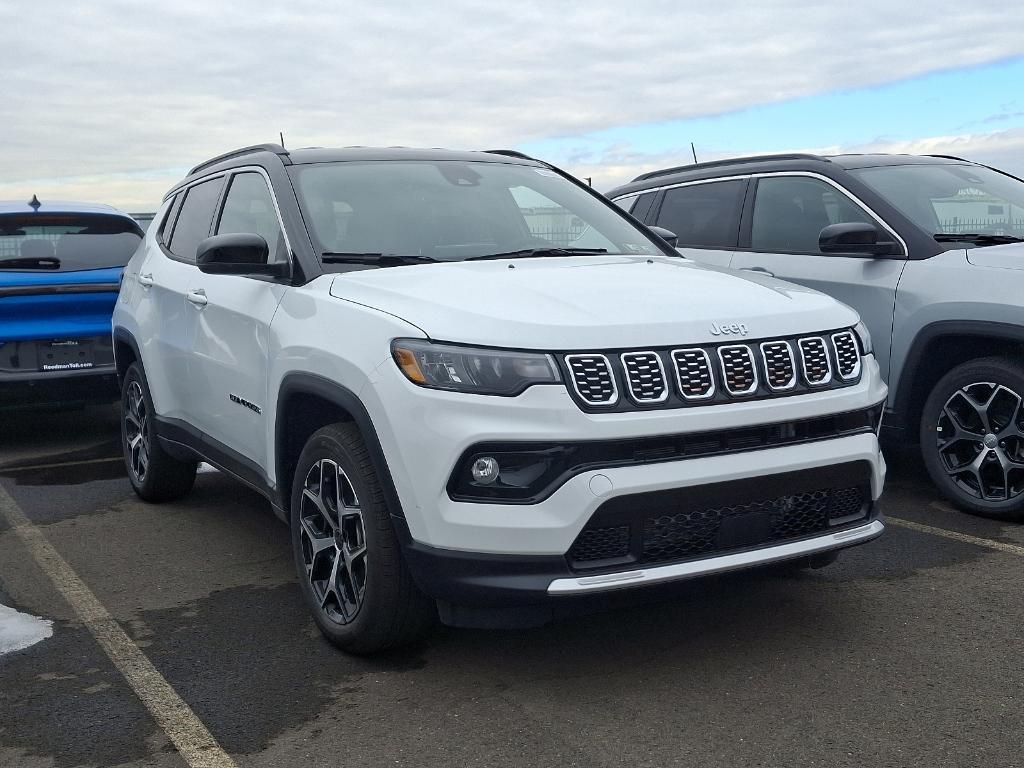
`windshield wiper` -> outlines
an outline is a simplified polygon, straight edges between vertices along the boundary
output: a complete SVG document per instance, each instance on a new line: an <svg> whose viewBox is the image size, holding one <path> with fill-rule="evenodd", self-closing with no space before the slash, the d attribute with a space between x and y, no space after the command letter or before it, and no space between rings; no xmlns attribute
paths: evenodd
<svg viewBox="0 0 1024 768"><path fill-rule="evenodd" d="M932 236L937 242L970 242L984 244L998 244L1024 242L1024 238L1011 235L1000 235L981 233L937 233Z"/></svg>
<svg viewBox="0 0 1024 768"><path fill-rule="evenodd" d="M39 269L56 270L60 268L61 262L57 259L53 257L31 257L27 258L17 258L0 261L0 269Z"/></svg>
<svg viewBox="0 0 1024 768"><path fill-rule="evenodd" d="M577 248L543 247L499 253L468 257L464 261L477 260L486 260L510 258L524 258L558 256L565 256L608 253L606 248Z"/></svg>
<svg viewBox="0 0 1024 768"><path fill-rule="evenodd" d="M346 252L324 252L321 260L326 264L363 264L383 266L394 266L423 263L435 263L439 260L429 256L421 255L407 255L366 252L362 253Z"/></svg>

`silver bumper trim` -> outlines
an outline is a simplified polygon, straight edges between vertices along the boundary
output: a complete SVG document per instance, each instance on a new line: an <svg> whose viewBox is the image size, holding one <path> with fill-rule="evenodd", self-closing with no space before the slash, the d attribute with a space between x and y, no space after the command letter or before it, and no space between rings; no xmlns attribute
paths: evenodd
<svg viewBox="0 0 1024 768"><path fill-rule="evenodd" d="M834 533L766 548L710 558L701 560L609 574L586 577L557 579L551 582L547 591L549 595L565 595L587 593L645 585L712 574L814 554L866 542L881 535L886 528L881 520L875 520L866 525Z"/></svg>

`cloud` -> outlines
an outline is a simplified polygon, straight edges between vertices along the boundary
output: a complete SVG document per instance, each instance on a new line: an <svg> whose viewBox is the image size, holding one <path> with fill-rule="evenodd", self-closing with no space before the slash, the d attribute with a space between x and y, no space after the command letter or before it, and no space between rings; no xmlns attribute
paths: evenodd
<svg viewBox="0 0 1024 768"><path fill-rule="evenodd" d="M985 64L1021 54L1020 30L1006 22L1006 2L937 0L924 11L919 5L878 0L849 3L725 0L713 4L657 0L565 4L528 0L505 4L472 0L431 3L391 0L372 3L189 1L140 5L132 0L36 3L30 13L16 11L13 0L0 1L18 16L17 34L6 35L0 54L5 87L0 107L2 194L19 199L45 180L74 179L62 189L126 205L156 204L149 185L118 174L179 169L236 146L275 139L281 129L290 145L399 144L472 148L515 145L547 138L586 134L611 127L693 118L836 90L861 88L943 69Z"/></svg>

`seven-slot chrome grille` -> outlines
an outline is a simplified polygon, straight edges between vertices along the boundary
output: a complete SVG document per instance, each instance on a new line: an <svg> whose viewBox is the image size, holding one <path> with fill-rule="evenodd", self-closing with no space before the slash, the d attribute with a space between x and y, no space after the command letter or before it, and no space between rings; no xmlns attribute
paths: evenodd
<svg viewBox="0 0 1024 768"><path fill-rule="evenodd" d="M851 328L814 335L664 349L574 353L562 355L562 360L575 399L584 409L620 411L646 407L677 407L728 402L735 399L767 398L849 386L859 381L862 371L861 348Z"/></svg>

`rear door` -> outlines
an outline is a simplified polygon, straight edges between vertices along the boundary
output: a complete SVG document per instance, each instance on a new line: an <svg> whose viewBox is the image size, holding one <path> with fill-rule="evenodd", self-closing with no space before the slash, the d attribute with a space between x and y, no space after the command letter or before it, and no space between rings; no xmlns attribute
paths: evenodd
<svg viewBox="0 0 1024 768"><path fill-rule="evenodd" d="M236 454L232 458L256 471L266 466L268 430L266 421L273 408L267 401L269 355L271 354L269 332L271 321L288 285L270 278L235 275L215 275L202 273L196 267L190 276L188 296L197 325L190 358L192 385L200 396L194 402L203 431L207 436ZM213 228L215 234L238 233L258 234L267 241L272 261L287 261L291 252L267 178L261 169L251 168L232 174L222 208Z"/></svg>
<svg viewBox="0 0 1024 768"><path fill-rule="evenodd" d="M655 204L646 217L646 223L667 229L677 235L679 251L688 258L722 267L729 267L738 241L741 212L748 182L746 178L727 179L692 182L665 189L659 204Z"/></svg>
<svg viewBox="0 0 1024 768"><path fill-rule="evenodd" d="M195 335L197 314L185 297L194 272L196 251L199 242L208 236L214 212L223 184L223 175L193 185L180 192L162 231L157 236L158 248L150 250L133 277L139 284L139 308L135 310L147 379L157 413L161 417L181 420L196 427L196 401L202 397L191 380L189 360Z"/></svg>
<svg viewBox="0 0 1024 768"><path fill-rule="evenodd" d="M888 375L889 359L896 291L906 260L906 246L898 234L860 201L832 180L817 175L796 172L765 175L754 178L753 203L744 217L740 248L731 262L733 268L765 271L779 278L805 285L831 295L856 309L872 335L876 355L884 376ZM901 255L869 258L822 253L818 246L819 234L826 225L850 222L868 222L900 244Z"/></svg>

